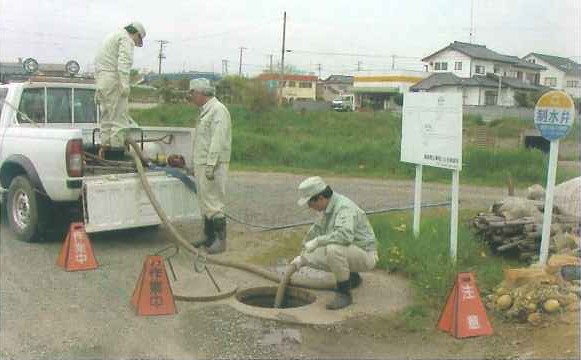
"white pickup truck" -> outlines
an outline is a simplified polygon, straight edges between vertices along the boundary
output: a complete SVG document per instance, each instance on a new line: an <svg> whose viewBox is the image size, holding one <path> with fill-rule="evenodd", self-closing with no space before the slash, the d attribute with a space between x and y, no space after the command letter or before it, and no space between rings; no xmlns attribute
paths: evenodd
<svg viewBox="0 0 581 360"><path fill-rule="evenodd" d="M137 174L132 170L121 171L99 166L87 167L87 154L94 153L99 143L99 113L94 99L95 85L93 80L74 78L31 78L25 81L0 84L0 189L2 201L2 211L6 211L8 223L19 239L26 241L41 241L54 223L54 215L63 208L76 207L88 233L111 230L157 225L160 221L144 191ZM185 220L199 218L199 208L193 192L176 177L170 176L159 169L147 172L147 177L160 204L172 220ZM153 158L165 158L171 154L178 154L184 157L186 165L190 163L193 155L193 129L187 128L144 127L136 129L135 136L147 155Z"/></svg>

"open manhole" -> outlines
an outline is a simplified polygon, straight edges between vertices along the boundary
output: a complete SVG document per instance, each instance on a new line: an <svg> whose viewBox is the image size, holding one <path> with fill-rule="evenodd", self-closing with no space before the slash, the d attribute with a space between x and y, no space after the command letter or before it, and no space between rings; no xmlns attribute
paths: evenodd
<svg viewBox="0 0 581 360"><path fill-rule="evenodd" d="M240 302L247 305L264 308L274 308L274 303L278 287L259 287L257 288L252 288L241 291L236 294L236 299ZM313 303L316 299L315 295L305 290L292 287L288 287L285 292L285 296L281 306L281 308L294 308L308 305Z"/></svg>

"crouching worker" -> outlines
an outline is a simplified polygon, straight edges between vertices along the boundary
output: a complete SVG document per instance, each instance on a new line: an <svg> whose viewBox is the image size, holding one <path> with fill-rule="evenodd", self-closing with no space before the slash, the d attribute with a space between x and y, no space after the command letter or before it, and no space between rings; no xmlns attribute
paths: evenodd
<svg viewBox="0 0 581 360"><path fill-rule="evenodd" d="M371 271L375 266L377 261L376 240L374 232L364 211L357 206L354 202L345 196L334 192L319 176L307 178L298 187L300 197L298 204L322 213L322 217L310 228L304 240L302 253L291 262L298 270L302 265L333 273L337 284L335 298L325 307L330 310L334 310L344 308L352 303L351 289L360 285L362 281L359 272Z"/></svg>
<svg viewBox="0 0 581 360"><path fill-rule="evenodd" d="M224 212L225 195L231 151L231 118L228 110L215 96L215 89L207 78L192 79L190 85L189 100L201 110L197 121L194 142L193 170L195 175L198 197L204 220L204 238L202 242L193 244L197 246L204 245L210 254L216 254L226 251L226 220Z"/></svg>

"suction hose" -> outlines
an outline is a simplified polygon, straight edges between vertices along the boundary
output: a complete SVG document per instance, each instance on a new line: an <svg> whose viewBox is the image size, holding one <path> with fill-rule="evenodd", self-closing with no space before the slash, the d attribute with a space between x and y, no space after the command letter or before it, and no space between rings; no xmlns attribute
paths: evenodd
<svg viewBox="0 0 581 360"><path fill-rule="evenodd" d="M157 200L147 180L142 163L142 159L145 159L137 143L132 139L127 139L127 143L133 148L134 152L131 152L140 178L141 183L156 212L164 224L170 232L172 236L172 242L186 250L196 257L200 255L200 252L180 234L172 224ZM283 284L287 280L291 285L304 288L322 290L331 290L335 288L335 281L328 281L305 279L296 279L292 280L283 278L281 279L277 274L257 266L215 258L214 256L205 254L207 263L236 269L252 273L260 276L266 279ZM289 278L292 274L288 267L286 277Z"/></svg>

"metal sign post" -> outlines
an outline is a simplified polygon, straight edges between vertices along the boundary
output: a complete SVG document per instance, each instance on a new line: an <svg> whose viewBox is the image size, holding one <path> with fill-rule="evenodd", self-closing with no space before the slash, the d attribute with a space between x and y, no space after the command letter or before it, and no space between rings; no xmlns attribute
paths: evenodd
<svg viewBox="0 0 581 360"><path fill-rule="evenodd" d="M462 166L462 94L426 93L405 93L404 100L402 124L401 161L416 164L413 230L415 238L419 236L420 230L422 171L425 165L453 170L451 220L450 247L451 260L456 261L457 247L458 203L459 183L459 172Z"/></svg>
<svg viewBox="0 0 581 360"><path fill-rule="evenodd" d="M539 258L539 263L544 266L547 261L550 242L550 232L552 220L554 191L558 158L559 139L567 135L573 124L575 114L573 101L569 95L562 91L553 90L546 93L539 99L535 107L534 122L543 137L550 141L550 149L548 171L543 220L541 244Z"/></svg>

